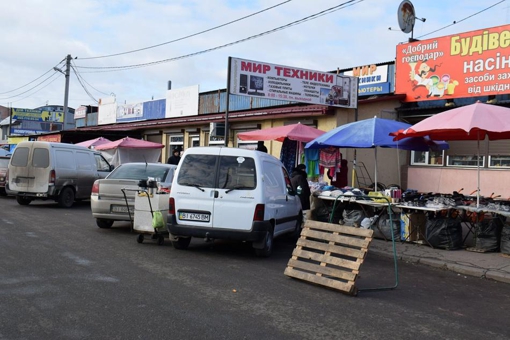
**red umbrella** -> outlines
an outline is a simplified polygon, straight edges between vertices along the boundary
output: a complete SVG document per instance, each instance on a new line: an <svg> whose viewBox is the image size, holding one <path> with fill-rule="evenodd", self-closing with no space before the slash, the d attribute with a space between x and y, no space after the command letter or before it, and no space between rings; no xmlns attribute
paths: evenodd
<svg viewBox="0 0 510 340"><path fill-rule="evenodd" d="M478 141L483 140L487 137L491 140L510 139L510 108L477 102L477 103L452 109L432 116L404 130L394 132L389 135L397 136L393 140L398 140L409 137L416 137L427 136L433 140L474 140ZM477 169L478 173L477 202L477 208L479 205L480 181L480 165L478 161ZM479 158L479 142L478 144L478 160Z"/></svg>
<svg viewBox="0 0 510 340"><path fill-rule="evenodd" d="M303 142L308 142L320 136L326 132L324 131L298 123L296 124L288 125L284 126L251 131L238 134L238 138L242 140L250 140L257 141L274 140L283 142L286 137L291 140Z"/></svg>
<svg viewBox="0 0 510 340"><path fill-rule="evenodd" d="M83 146L88 148L93 147L112 142L108 139L103 137L99 137L94 139L81 142L76 144L77 145Z"/></svg>

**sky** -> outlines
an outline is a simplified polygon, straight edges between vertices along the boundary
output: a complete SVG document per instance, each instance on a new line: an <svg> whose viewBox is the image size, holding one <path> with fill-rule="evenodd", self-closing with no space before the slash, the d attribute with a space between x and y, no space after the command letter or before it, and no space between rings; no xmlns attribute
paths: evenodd
<svg viewBox="0 0 510 340"><path fill-rule="evenodd" d="M402 0L291 0L53 0L19 0L3 3L0 12L2 31L0 35L0 105L17 108L34 108L46 105L64 105L65 75L53 69L65 70L65 59L68 54L73 58L69 81L69 107L77 108L81 105L96 105L100 98L115 96L118 103L134 103L166 98L168 80L175 89L199 84L200 93L226 88L227 80L228 58L233 57L320 71L329 71L385 62L394 60L397 45L407 41L411 36L400 30L397 18L397 9ZM510 24L510 0L412 0L417 18L425 18L425 23L417 19L412 37L423 40L480 29ZM289 25L308 17L311 19L296 25ZM125 68L135 64L143 67Z"/></svg>

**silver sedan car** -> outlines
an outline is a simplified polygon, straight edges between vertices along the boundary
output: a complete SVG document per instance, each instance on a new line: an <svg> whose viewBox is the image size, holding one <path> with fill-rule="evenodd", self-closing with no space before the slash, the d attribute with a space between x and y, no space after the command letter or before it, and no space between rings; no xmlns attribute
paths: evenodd
<svg viewBox="0 0 510 340"><path fill-rule="evenodd" d="M133 221L134 217L134 209L135 195L139 187L140 181L146 181L150 178L159 179L158 191L170 192L171 185L177 165L154 163L126 163L120 165L111 172L106 178L97 180L94 183L91 195L91 206L92 214L96 221L97 226L101 228L109 228L113 225L114 221Z"/></svg>

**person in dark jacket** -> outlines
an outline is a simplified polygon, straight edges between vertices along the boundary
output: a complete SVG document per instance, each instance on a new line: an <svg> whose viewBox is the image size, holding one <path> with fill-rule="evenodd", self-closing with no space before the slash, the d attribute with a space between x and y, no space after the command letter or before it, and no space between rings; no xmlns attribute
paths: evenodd
<svg viewBox="0 0 510 340"><path fill-rule="evenodd" d="M298 187L301 187L301 193L298 193L301 203L303 210L310 210L310 199L311 191L308 183L306 170L306 166L304 164L300 164L294 168L291 174L291 182L293 187L296 192L299 192Z"/></svg>
<svg viewBox="0 0 510 340"><path fill-rule="evenodd" d="M167 164L173 164L178 165L180 161L181 157L180 156L180 150L177 148L176 147L173 151L173 155L168 158Z"/></svg>
<svg viewBox="0 0 510 340"><path fill-rule="evenodd" d="M264 144L264 141L259 141L257 142L257 146L256 150L259 151L267 153L268 152L267 148Z"/></svg>

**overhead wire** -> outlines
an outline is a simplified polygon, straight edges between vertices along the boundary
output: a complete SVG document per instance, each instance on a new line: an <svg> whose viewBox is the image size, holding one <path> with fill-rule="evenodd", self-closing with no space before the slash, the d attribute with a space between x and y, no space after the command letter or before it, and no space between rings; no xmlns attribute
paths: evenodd
<svg viewBox="0 0 510 340"><path fill-rule="evenodd" d="M166 42L146 47L124 52L106 55L93 57L89 57L79 58L81 60L94 59L105 58L133 53L150 49L162 46L183 40L202 34L224 27L243 20L256 15L280 6L293 0L287 0L270 7L264 9L245 16L214 27L198 32L179 38Z"/></svg>
<svg viewBox="0 0 510 340"><path fill-rule="evenodd" d="M29 95L19 99L11 101L9 102L11 103L20 101L30 97L37 93L51 84L56 80L63 76L63 75L59 73L55 73L57 74L57 77L56 77L44 86L40 88L36 91L30 94Z"/></svg>
<svg viewBox="0 0 510 340"><path fill-rule="evenodd" d="M47 81L51 78L55 76L55 74L59 74L60 73L56 72L51 75L31 88L25 91L15 95L7 97L1 98L0 99L1 100L3 100L18 97L36 88ZM47 74L48 72L44 73ZM40 78L39 76L38 80ZM33 82L32 80L31 84Z"/></svg>
<svg viewBox="0 0 510 340"><path fill-rule="evenodd" d="M1 92L0 95L6 94L9 93L14 92L27 86L38 80L47 74L52 71L54 71L54 68L59 67L65 60L65 58L58 63L58 64L53 67L37 78L24 85L12 90L4 92ZM9 96L8 98L10 98Z"/></svg>
<svg viewBox="0 0 510 340"><path fill-rule="evenodd" d="M76 76L77 79L80 84L89 97L95 102L96 102L97 104L98 100L94 98L94 97L86 87L83 82L81 77L78 73L76 69L72 64L71 67Z"/></svg>
<svg viewBox="0 0 510 340"><path fill-rule="evenodd" d="M77 77L81 78L82 81L88 85L97 92L106 95L110 95L110 93L107 93L99 90L92 85L88 82L87 81L80 73L76 68L76 66L74 62L74 60L72 60L72 64L73 70L75 73Z"/></svg>
<svg viewBox="0 0 510 340"><path fill-rule="evenodd" d="M479 11L460 20L454 21L453 22L453 23L433 31L426 34L422 35L416 38L422 38L429 35L437 32L452 26L468 19L473 17L498 5L506 1L507 0L502 0L484 9Z"/></svg>
<svg viewBox="0 0 510 340"><path fill-rule="evenodd" d="M220 49L254 39L283 30L290 27L298 25L303 23L334 12L364 1L365 0L350 0L341 4L319 12L287 24L249 37L225 44L204 50L180 56L146 63L118 66L105 66L101 67L87 66L76 66L76 68L94 70L103 70L94 72L109 72L116 71L139 68L174 61L206 53ZM95 73L85 71L84 73Z"/></svg>

